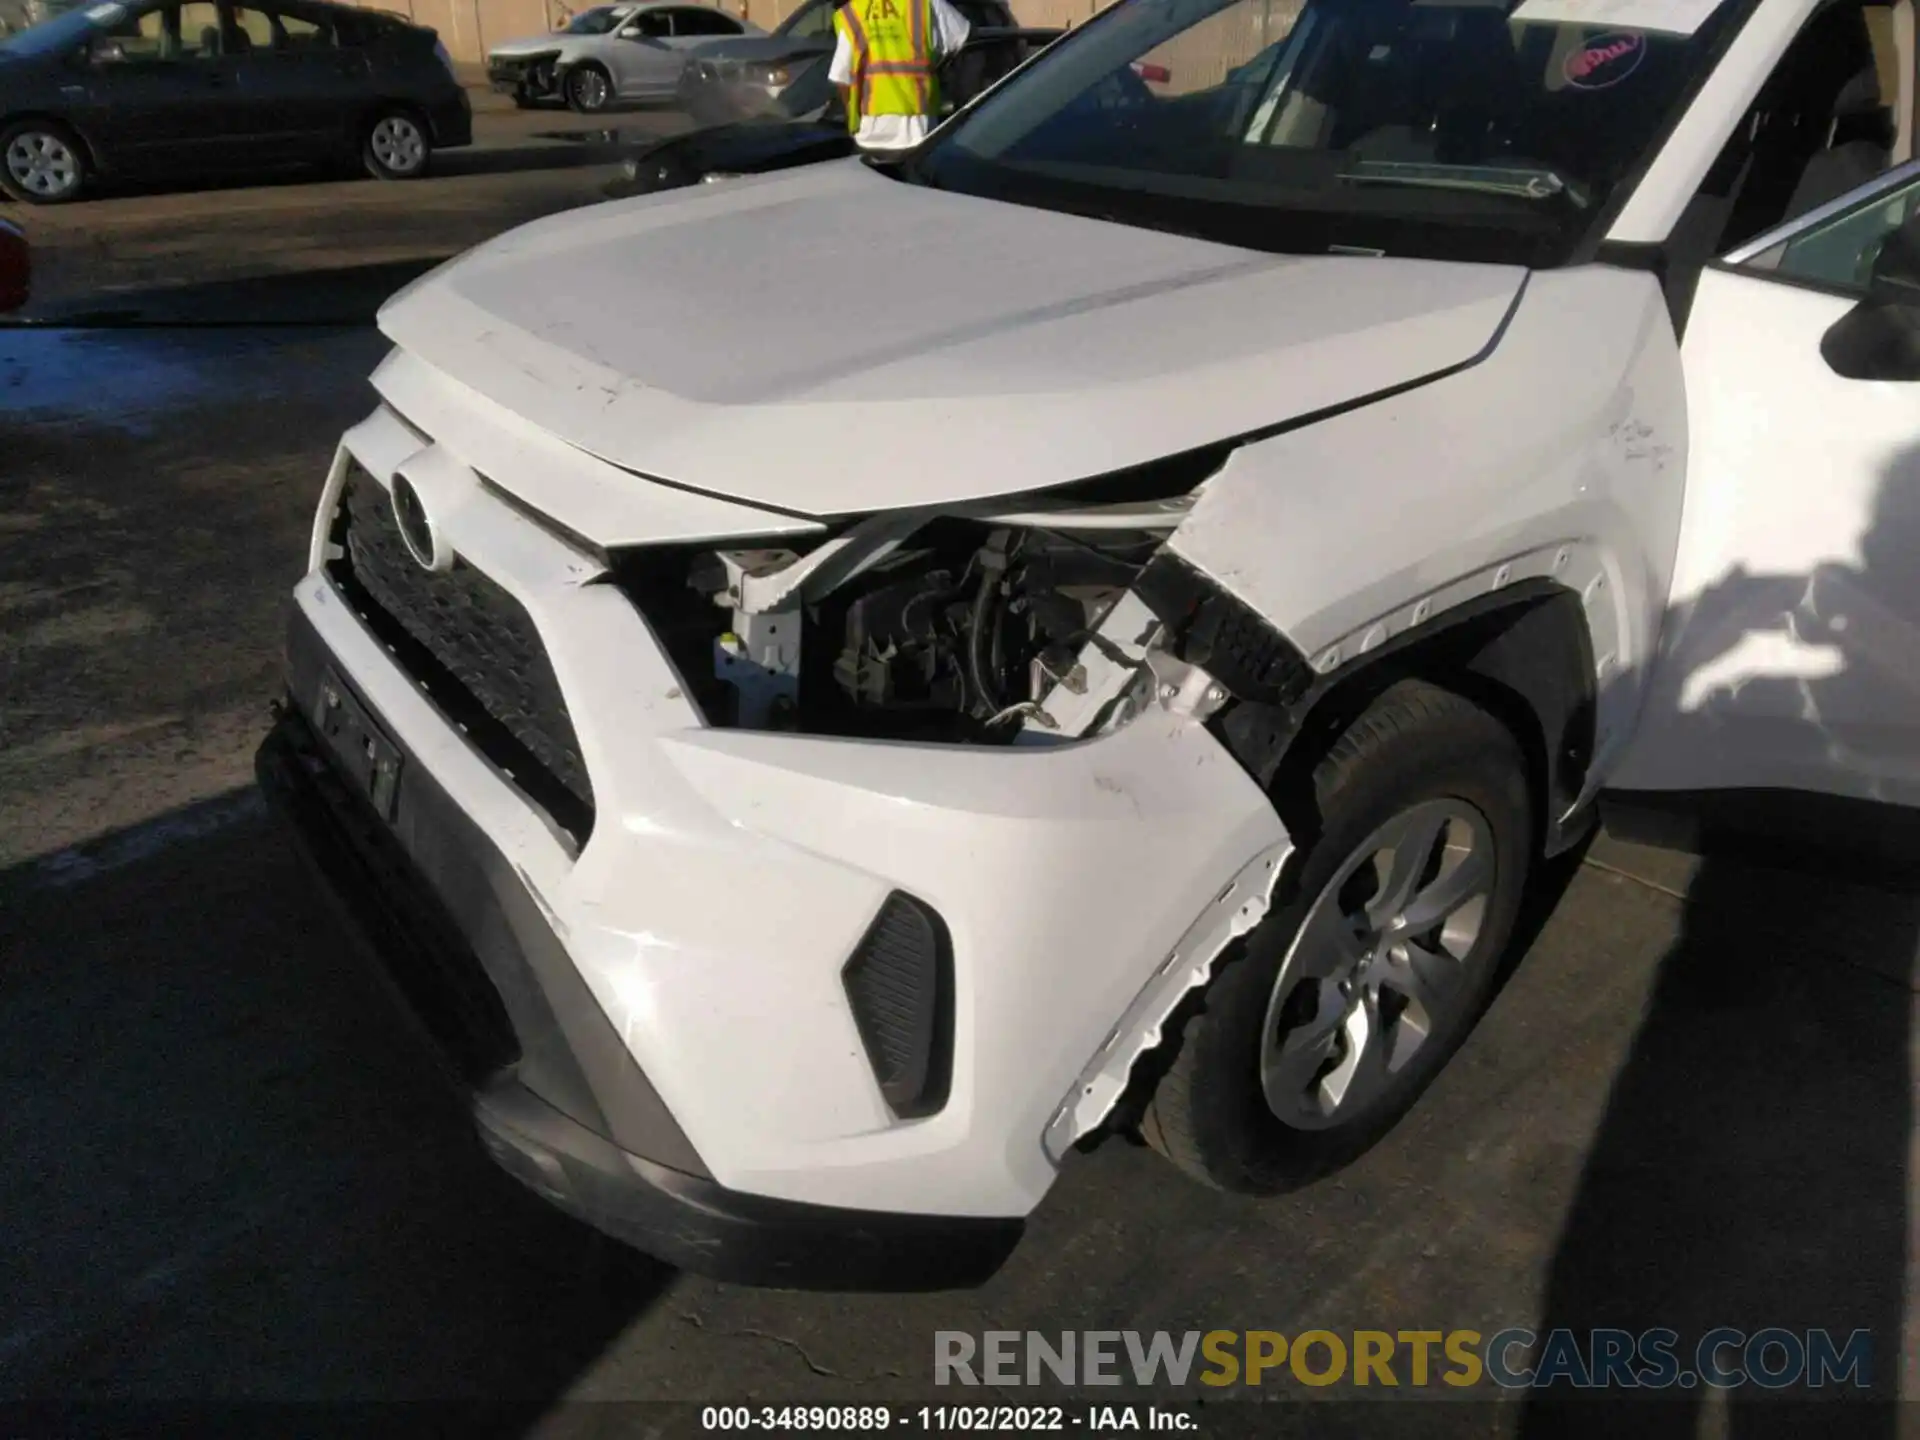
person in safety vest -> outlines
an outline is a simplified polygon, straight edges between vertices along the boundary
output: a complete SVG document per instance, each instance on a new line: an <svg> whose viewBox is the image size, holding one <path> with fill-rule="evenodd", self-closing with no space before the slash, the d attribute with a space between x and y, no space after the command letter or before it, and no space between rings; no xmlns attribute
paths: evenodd
<svg viewBox="0 0 1920 1440"><path fill-rule="evenodd" d="M964 46L970 26L947 0L846 0L833 15L836 44L828 75L842 97L853 138L862 149L886 151L912 147L925 138L939 114L937 66Z"/></svg>

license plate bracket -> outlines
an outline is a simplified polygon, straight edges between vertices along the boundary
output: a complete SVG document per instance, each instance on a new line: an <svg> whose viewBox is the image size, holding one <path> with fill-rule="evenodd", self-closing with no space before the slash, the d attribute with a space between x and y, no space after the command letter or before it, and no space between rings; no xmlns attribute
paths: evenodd
<svg viewBox="0 0 1920 1440"><path fill-rule="evenodd" d="M322 675L314 705L315 728L341 771L372 804L382 819L391 823L397 813L403 756L399 748L374 721L367 709L330 670Z"/></svg>

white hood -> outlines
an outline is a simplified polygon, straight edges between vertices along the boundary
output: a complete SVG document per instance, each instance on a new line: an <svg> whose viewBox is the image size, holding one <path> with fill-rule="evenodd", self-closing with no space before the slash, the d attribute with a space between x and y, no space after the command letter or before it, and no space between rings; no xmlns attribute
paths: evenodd
<svg viewBox="0 0 1920 1440"><path fill-rule="evenodd" d="M856 160L574 211L511 232L405 290L381 312L380 327L403 350L538 427L620 468L743 501L816 516L948 503L1035 490L1154 460L1375 394L1469 362L1490 345L1524 278L1520 269L1384 259L1283 257L918 187L883 177Z"/></svg>

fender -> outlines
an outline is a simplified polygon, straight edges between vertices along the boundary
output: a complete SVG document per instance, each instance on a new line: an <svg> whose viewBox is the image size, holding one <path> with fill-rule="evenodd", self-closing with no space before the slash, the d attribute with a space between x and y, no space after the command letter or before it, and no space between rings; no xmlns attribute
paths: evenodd
<svg viewBox="0 0 1920 1440"><path fill-rule="evenodd" d="M1536 274L1493 355L1455 375L1236 450L1206 484L1167 549L1287 640L1314 676L1305 698L1266 715L1269 739L1239 743L1270 765L1279 739L1349 682L1385 662L1430 667L1442 661L1530 708L1537 723L1549 846L1567 844L1567 822L1588 803L1632 735L1670 586L1684 492L1688 429L1678 345L1663 294L1653 276L1598 265ZM1255 727L1261 716L1227 714L1216 723Z"/></svg>
<svg viewBox="0 0 1920 1440"><path fill-rule="evenodd" d="M1291 707L1247 706L1223 714L1216 728L1224 744L1263 782L1274 788L1290 832L1303 844L1310 839L1307 817L1288 804L1285 771L1303 779L1309 764L1379 692L1402 677L1419 676L1464 692L1503 721L1520 742L1528 758L1530 785L1542 806L1536 838L1548 857L1563 852L1582 839L1593 813L1585 795L1594 751L1597 694L1592 639L1582 596L1550 579L1537 577L1454 607L1423 628L1409 631L1327 675Z"/></svg>
<svg viewBox="0 0 1920 1440"><path fill-rule="evenodd" d="M1532 790L1543 802L1538 836L1550 856L1579 840L1590 809L1583 802L1594 747L1596 671L1585 597L1548 575L1518 579L1452 606L1339 663L1323 655L1324 674L1243 604L1185 564L1162 553L1141 577L1141 596L1171 627L1172 646L1180 659L1205 669L1236 701L1210 722L1210 728L1261 787L1273 795L1291 837L1302 844L1312 841L1312 809L1291 803L1291 785L1378 693L1402 678L1418 675L1466 692L1503 721L1527 751ZM1560 547L1550 563L1567 570L1572 547Z"/></svg>

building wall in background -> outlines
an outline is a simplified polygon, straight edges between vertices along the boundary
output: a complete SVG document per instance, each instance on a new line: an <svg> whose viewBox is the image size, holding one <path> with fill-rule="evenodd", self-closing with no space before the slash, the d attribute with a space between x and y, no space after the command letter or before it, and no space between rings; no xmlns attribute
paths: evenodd
<svg viewBox="0 0 1920 1440"><path fill-rule="evenodd" d="M1305 0L1250 0L1230 7L1142 59L1170 71L1170 80L1153 87L1163 93L1180 93L1220 83L1228 70L1246 62L1264 48L1286 37L1303 7ZM1114 0L1010 0L1015 15L1021 24L1038 28L1070 28L1085 23ZM734 10L764 29L773 29L801 0L746 0Z"/></svg>
<svg viewBox="0 0 1920 1440"><path fill-rule="evenodd" d="M502 41L542 33L557 27L569 11L553 0L375 0L366 7L384 10L435 29L456 61L473 63L483 60L487 47ZM1077 25L1099 11L1110 0L1013 0L1013 9L1023 24L1040 27ZM797 7L800 0L724 0L717 6L769 31ZM591 0L574 0L570 12L590 8Z"/></svg>
<svg viewBox="0 0 1920 1440"><path fill-rule="evenodd" d="M1155 87L1169 94L1217 83L1226 72L1287 33L1304 0L1267 0L1236 5L1146 58L1170 71L1170 80ZM456 61L474 63L483 60L489 45L555 29L569 12L590 8L591 0L574 0L570 10L554 0L373 0L369 7L389 11L435 29ZM1024 26L1069 28L1084 23L1113 0L1011 0L1014 13ZM769 31L797 7L801 0L723 0L717 5Z"/></svg>
<svg viewBox="0 0 1920 1440"><path fill-rule="evenodd" d="M379 0L365 7L387 11L436 30L456 62L480 62L489 46L505 41L552 30L560 18L559 9L547 0Z"/></svg>
<svg viewBox="0 0 1920 1440"><path fill-rule="evenodd" d="M435 29L457 62L483 61L487 47L500 41L543 33L559 27L566 14L589 8L594 0L573 0L569 7L558 0L364 0L365 7L395 14ZM1014 0L1014 10L1023 23L1036 26L1064 26L1085 21L1109 0ZM717 7L741 16L769 31L797 6L800 0L721 0ZM38 17L29 13L29 0L0 0L0 30L22 28Z"/></svg>
<svg viewBox="0 0 1920 1440"><path fill-rule="evenodd" d="M1035 27L1065 27L1082 23L1105 7L1112 0L1012 0L1012 8L1022 24ZM770 30L798 6L798 0L746 0L745 5L729 6L755 24Z"/></svg>

